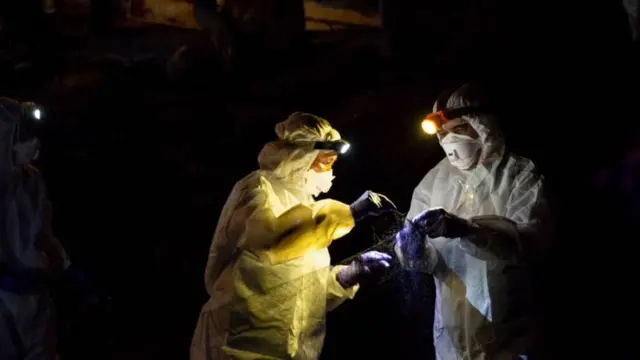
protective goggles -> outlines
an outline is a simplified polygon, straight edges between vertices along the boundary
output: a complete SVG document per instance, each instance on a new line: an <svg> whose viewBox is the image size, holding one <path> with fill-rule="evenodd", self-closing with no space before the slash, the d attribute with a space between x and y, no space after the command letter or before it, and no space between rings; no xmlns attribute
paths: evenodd
<svg viewBox="0 0 640 360"><path fill-rule="evenodd" d="M343 140L336 140L334 141L327 141L305 142L290 142L289 144L293 146L298 147L309 148L314 150L331 151L337 152L339 154L343 154L347 153L350 148L350 144Z"/></svg>

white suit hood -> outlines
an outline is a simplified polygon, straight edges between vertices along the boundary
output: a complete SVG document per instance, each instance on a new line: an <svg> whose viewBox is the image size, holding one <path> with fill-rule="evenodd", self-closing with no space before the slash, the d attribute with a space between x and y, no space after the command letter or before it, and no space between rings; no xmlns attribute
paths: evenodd
<svg viewBox="0 0 640 360"><path fill-rule="evenodd" d="M286 120L277 124L275 130L278 140L265 144L258 156L259 168L269 181L283 182L303 203L309 203L311 195L307 193L303 189L304 173L309 170L319 151L304 147L300 148L292 146L288 143L302 142L309 143L320 141L333 141L341 139L339 132L331 127L327 120L308 113L296 112Z"/></svg>
<svg viewBox="0 0 640 360"><path fill-rule="evenodd" d="M499 159L503 156L505 149L505 144L502 132L494 116L487 114L471 114L460 117L470 124L478 134L478 138L482 145L482 149L478 163L481 164ZM476 105L467 99L476 99L479 97L471 92L475 91L470 85L465 85L454 92L447 101L446 106L447 109L455 109ZM437 111L437 105L434 103L433 112Z"/></svg>

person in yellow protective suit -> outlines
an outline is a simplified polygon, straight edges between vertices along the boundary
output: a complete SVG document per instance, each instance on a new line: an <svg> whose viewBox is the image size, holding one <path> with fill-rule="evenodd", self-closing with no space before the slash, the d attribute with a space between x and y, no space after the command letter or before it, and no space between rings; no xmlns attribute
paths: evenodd
<svg viewBox="0 0 640 360"><path fill-rule="evenodd" d="M324 342L326 312L336 307L346 299L354 297L361 277L389 265L390 256L376 252L362 254L348 266L330 266L330 257L327 247L332 241L348 233L357 221L370 215L377 215L396 208L386 197L368 191L351 206L329 199L314 202L314 197L329 190L333 178L332 167L338 153L331 150L319 150L315 144L340 141L340 135L327 121L311 114L295 113L275 127L279 140L265 144L258 158L260 168L239 181L234 187L221 213L212 242L205 274L206 288L211 297L202 309L192 341L190 353L191 360L256 359L318 359Z"/></svg>

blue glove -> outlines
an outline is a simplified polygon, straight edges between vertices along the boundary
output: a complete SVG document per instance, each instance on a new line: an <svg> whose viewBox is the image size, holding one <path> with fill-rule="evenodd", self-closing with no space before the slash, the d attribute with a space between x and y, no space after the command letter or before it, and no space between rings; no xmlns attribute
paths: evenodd
<svg viewBox="0 0 640 360"><path fill-rule="evenodd" d="M356 222L360 221L369 216L377 216L391 211L396 210L396 206L386 196L369 191L365 191L355 202L350 205L352 215Z"/></svg>
<svg viewBox="0 0 640 360"><path fill-rule="evenodd" d="M452 238L456 238L468 235L473 232L474 227L470 221L461 218L448 212L441 208L428 210L422 212L415 217L412 221L413 225L418 228L427 236L431 238L443 237Z"/></svg>
<svg viewBox="0 0 640 360"><path fill-rule="evenodd" d="M360 255L347 266L338 272L337 277L338 282L346 289L357 284L366 277L382 269L389 268L392 257L390 255L376 251L370 251Z"/></svg>
<svg viewBox="0 0 640 360"><path fill-rule="evenodd" d="M403 268L411 270L418 270L428 261L427 257L425 233L422 228L418 227L412 222L408 222L403 229L396 234L394 250L400 263Z"/></svg>

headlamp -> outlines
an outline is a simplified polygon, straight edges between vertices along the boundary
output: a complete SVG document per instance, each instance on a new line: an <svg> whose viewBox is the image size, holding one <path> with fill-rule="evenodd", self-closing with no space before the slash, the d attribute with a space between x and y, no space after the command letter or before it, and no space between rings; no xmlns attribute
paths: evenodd
<svg viewBox="0 0 640 360"><path fill-rule="evenodd" d="M18 127L17 136L18 141L23 142L35 138L39 138L42 134L44 113L41 107L32 102L24 102L20 104L21 112L20 119Z"/></svg>
<svg viewBox="0 0 640 360"><path fill-rule="evenodd" d="M343 140L337 140L335 141L323 141L315 142L314 146L314 150L319 150L334 151L340 154L344 154L348 152L350 145L349 143Z"/></svg>
<svg viewBox="0 0 640 360"><path fill-rule="evenodd" d="M424 132L429 135L433 135L442 130L442 126L448 121L454 119L467 115L475 113L480 113L487 112L477 105L464 107L455 109L445 109L429 114L422 120L421 127Z"/></svg>
<svg viewBox="0 0 640 360"><path fill-rule="evenodd" d="M441 130L443 123L447 120L442 112L432 113L427 115L423 120L421 124L422 129L426 134L430 135L434 135Z"/></svg>
<svg viewBox="0 0 640 360"><path fill-rule="evenodd" d="M43 112L41 108L39 106L32 102L24 102L20 105L22 105L22 109L23 115L24 116L28 119L38 121L42 120L43 116Z"/></svg>
<svg viewBox="0 0 640 360"><path fill-rule="evenodd" d="M346 141L342 140L335 140L331 141L299 141L287 142L291 146L310 149L310 150L314 150L333 151L339 154L344 154L348 152L350 148L350 144Z"/></svg>
<svg viewBox="0 0 640 360"><path fill-rule="evenodd" d="M435 104L435 112L429 114L421 121L421 127L424 132L429 135L433 135L441 131L444 124L448 121L472 114L483 114L492 113L495 109L492 105L487 103L479 104L475 102L467 106L453 109L446 108L446 104L453 93L455 89L449 89L440 94Z"/></svg>

